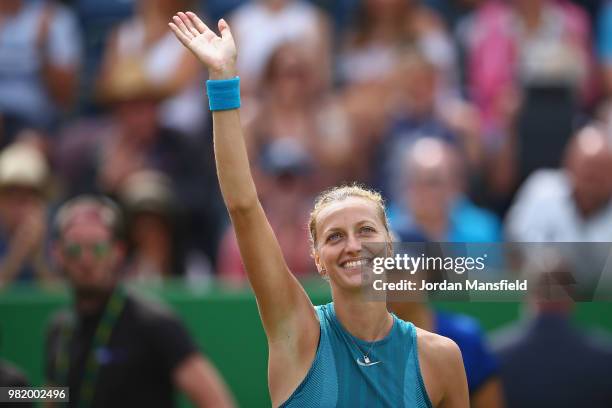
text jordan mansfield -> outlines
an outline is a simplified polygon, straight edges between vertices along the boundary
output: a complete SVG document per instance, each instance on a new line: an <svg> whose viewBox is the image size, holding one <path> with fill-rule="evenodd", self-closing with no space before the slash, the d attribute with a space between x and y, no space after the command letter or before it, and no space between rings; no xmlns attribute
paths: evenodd
<svg viewBox="0 0 612 408"><path fill-rule="evenodd" d="M510 281L505 279L494 282L485 282L477 280L467 280L464 282L450 282L445 280L438 282L430 282L423 280L419 282L404 279L397 282L386 282L382 280L375 280L373 283L374 290L381 291L473 291L525 291L528 289L527 280L520 280Z"/></svg>

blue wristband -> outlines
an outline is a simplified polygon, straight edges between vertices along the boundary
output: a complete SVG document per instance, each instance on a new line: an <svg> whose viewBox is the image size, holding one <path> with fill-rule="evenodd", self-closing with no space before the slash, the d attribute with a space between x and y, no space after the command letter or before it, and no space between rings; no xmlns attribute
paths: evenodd
<svg viewBox="0 0 612 408"><path fill-rule="evenodd" d="M210 111L230 110L239 108L241 103L240 98L240 77L235 77L230 79L216 80L207 80L206 85L209 102Z"/></svg>

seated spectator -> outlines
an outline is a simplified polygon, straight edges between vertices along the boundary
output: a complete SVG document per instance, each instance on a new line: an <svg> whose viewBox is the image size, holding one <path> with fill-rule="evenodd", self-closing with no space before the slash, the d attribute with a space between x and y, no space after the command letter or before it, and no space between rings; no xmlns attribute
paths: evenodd
<svg viewBox="0 0 612 408"><path fill-rule="evenodd" d="M541 276L537 285L530 284L529 311L528 316L524 321L499 330L494 334L492 343L499 359L500 373L508 408L572 408L580 406L599 408L609 407L612 403L612 378L609 374L609 368L612 364L612 343L603 337L574 326L571 322L571 314L573 306L571 286L562 291L551 292L551 276L557 274L561 276L577 272L568 267L569 263L563 254L554 250L548 262L542 262L541 252L535 254L538 259L526 267L532 276Z"/></svg>
<svg viewBox="0 0 612 408"><path fill-rule="evenodd" d="M366 159L351 162L351 179L373 184L385 195L389 194L387 183L392 177L393 170L386 168L386 163L394 160L390 156L399 149L397 142L426 134L464 143L471 159L476 159L478 152L472 148L477 139L472 136L478 132L473 110L454 97L457 82L455 49L440 18L420 1L393 0L389 1L366 0L359 2L353 25L348 31L337 61L338 80L345 86L342 93L345 110L350 119L354 157L362 157ZM345 1L336 7L350 7Z"/></svg>
<svg viewBox="0 0 612 408"><path fill-rule="evenodd" d="M338 68L341 81L348 84L373 82L378 83L392 72L398 60L396 51L398 47L413 46L421 51L436 67L442 73L441 80L445 90L456 83L456 57L454 47L441 19L434 11L424 6L421 1L387 0L365 0L360 3L352 29L348 34L339 57Z"/></svg>
<svg viewBox="0 0 612 408"><path fill-rule="evenodd" d="M31 281L36 278L42 281L48 281L52 278L47 259L46 247L47 241L47 204L45 194L49 179L49 171L46 159L38 149L30 143L23 141L10 145L0 152L0 287L8 285L14 281Z"/></svg>
<svg viewBox="0 0 612 408"><path fill-rule="evenodd" d="M415 49L404 49L399 55L398 63L393 72L387 98L387 123L378 147L378 182L382 191L391 194L388 183L400 170L396 164L404 147L425 136L438 138L455 145L463 152L468 164L467 169L475 172L479 170L482 161L480 141L480 123L477 111L471 104L444 93L440 83L440 74L433 63L427 56Z"/></svg>
<svg viewBox="0 0 612 408"><path fill-rule="evenodd" d="M78 19L83 37L84 48L82 68L80 77L81 99L80 112L86 114L94 110L96 77L98 77L104 49L114 28L122 21L131 17L134 13L135 4L136 0L72 0L71 2Z"/></svg>
<svg viewBox="0 0 612 408"><path fill-rule="evenodd" d="M143 82L133 79L138 77L138 70L125 68L106 89L106 99L110 112L110 117L80 121L65 129L56 150L56 161L70 196L81 193L101 192L117 197L124 182L132 175L144 169L160 171L171 179L177 196L177 201L181 203L180 216L190 220L184 239L191 244L204 248L206 240L217 241L225 222L226 212L217 210L215 202L220 201L218 187L211 181L214 174L211 157L207 155L211 140L204 141L188 137L181 133L160 125L158 105L166 94L157 88L149 88ZM216 255L216 246L210 245L204 250L211 259Z"/></svg>
<svg viewBox="0 0 612 408"><path fill-rule="evenodd" d="M232 15L230 23L233 36L240 51L237 63L238 72L241 77L241 89L243 94L250 94L256 91L256 87L263 74L266 63L271 57L272 53L282 44L288 42L299 43L302 50L312 62L311 69L316 70L315 77L325 82L329 80L330 66L330 29L327 17L313 5L303 0L255 0L247 2L236 9Z"/></svg>
<svg viewBox="0 0 612 408"><path fill-rule="evenodd" d="M259 193L262 204L272 227L279 238L279 242L288 266L294 275L302 277L312 275L315 271L310 252L310 248L307 236L307 224L312 200L311 185L312 160L305 151L301 149L299 145L289 143L285 140L273 142L261 159L262 174L260 176ZM220 245L218 260L219 278L233 284L246 283L246 272L242 263L237 241L233 228L229 226Z"/></svg>
<svg viewBox="0 0 612 408"><path fill-rule="evenodd" d="M560 166L559 159L582 109L591 107L598 93L589 18L582 7L568 0L518 0L508 1L492 0L483 3L463 28L463 38L466 52L465 67L468 94L481 113L483 141L486 151L487 165L480 178L482 183L479 193L479 200L502 216L507 212L517 187L535 170Z"/></svg>
<svg viewBox="0 0 612 408"><path fill-rule="evenodd" d="M579 130L569 144L566 151L564 168L557 170L539 170L532 174L525 182L519 191L505 221L505 229L509 241L529 242L612 242L612 177L612 152L607 131L593 124Z"/></svg>
<svg viewBox="0 0 612 408"><path fill-rule="evenodd" d="M314 189L324 188L347 178L353 157L351 130L348 117L337 97L327 88L322 89L318 84L320 79L312 61L298 43L282 43L271 55L265 67L259 90L261 101L252 120L247 121L247 139L251 156L256 164L266 149L277 141L287 140L289 144L299 144L314 162L312 170L314 178L318 186L313 186Z"/></svg>
<svg viewBox="0 0 612 408"><path fill-rule="evenodd" d="M120 236L121 226L120 214L116 206L106 198L81 196L64 204L58 211L54 224L57 239L54 244L54 254L60 268L66 273L74 295L74 302L69 311L58 314L51 323L46 342L46 372L49 385L70 387L70 406L96 406L100 407L123 406L174 407L174 392L176 388L184 392L197 407L233 407L232 399L216 370L200 352L180 321L162 307L143 300L128 291L119 284L119 271L125 255L125 246Z"/></svg>
<svg viewBox="0 0 612 408"><path fill-rule="evenodd" d="M115 77L126 75L126 69L132 74L130 81L138 81L143 88L147 88L163 97L159 106L159 119L162 126L193 136L199 136L203 129L206 118L205 100L202 96L201 84L204 77L194 56L178 42L167 26L168 21L174 13L188 6L191 0L139 0L136 5L136 12L133 18L123 23L114 31L106 48L98 82L98 90L101 98L104 99L106 90L114 83L121 80Z"/></svg>
<svg viewBox="0 0 612 408"><path fill-rule="evenodd" d="M488 345L479 323L474 319L465 315L447 313L434 310L426 304L412 301L390 302L389 307L400 318L413 323L420 328L449 338L455 342L461 351L465 368L470 396L470 407L475 408L500 408L504 406L497 359Z"/></svg>
<svg viewBox="0 0 612 408"><path fill-rule="evenodd" d="M390 205L389 212L391 225L402 242L424 241L445 242L498 242L501 238L501 226L499 220L491 213L472 204L465 194L464 170L459 153L450 145L434 138L421 138L405 151L400 181L402 190L400 199Z"/></svg>
<svg viewBox="0 0 612 408"><path fill-rule="evenodd" d="M0 131L0 147L10 143L20 130L27 127L47 129L55 126L61 112L71 107L75 99L77 88L81 54L81 39L76 20L70 9L53 0L2 0L0 4L0 90Z"/></svg>
<svg viewBox="0 0 612 408"><path fill-rule="evenodd" d="M186 243L180 241L183 237L180 233L182 226L179 207L171 180L162 173L151 170L143 170L130 176L121 187L119 194L120 203L127 213L126 232L128 247L128 258L124 273L127 279L149 282L160 282L173 276L185 276L192 280L203 279L211 275L211 264L206 256L193 248L186 248Z"/></svg>
<svg viewBox="0 0 612 408"><path fill-rule="evenodd" d="M593 59L588 16L581 8L566 0L547 0L539 1L525 0L503 1L485 1L477 11L466 34L467 59L466 64L468 86L471 96L481 112L490 136L502 134L514 109L515 102L522 88L539 85L549 86L554 84L567 86L581 94L585 103L594 99Z"/></svg>

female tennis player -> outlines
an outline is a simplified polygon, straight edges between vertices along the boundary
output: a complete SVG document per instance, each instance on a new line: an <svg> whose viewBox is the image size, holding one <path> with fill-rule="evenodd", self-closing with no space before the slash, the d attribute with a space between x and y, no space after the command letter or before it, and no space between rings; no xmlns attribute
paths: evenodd
<svg viewBox="0 0 612 408"><path fill-rule="evenodd" d="M314 307L304 290L287 267L276 238L260 205L250 169L239 117L239 81L236 77L236 47L229 27L223 19L218 22L220 37L207 27L194 13L177 13L169 25L179 40L209 69L208 96L213 116L214 146L218 176L223 196L236 232L242 258L255 294L269 347L269 391L274 407L432 407L465 408L469 406L466 378L459 349L451 340L419 329L389 313L384 302L367 302L361 296L361 267L369 262L363 247L368 242L391 242L381 196L356 186L342 187L325 192L316 202L310 224L314 259L320 274L329 279L333 300L331 304Z"/></svg>

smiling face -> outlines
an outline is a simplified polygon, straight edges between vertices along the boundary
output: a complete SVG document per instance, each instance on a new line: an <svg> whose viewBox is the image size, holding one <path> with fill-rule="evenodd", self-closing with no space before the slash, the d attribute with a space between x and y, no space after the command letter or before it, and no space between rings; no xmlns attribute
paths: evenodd
<svg viewBox="0 0 612 408"><path fill-rule="evenodd" d="M320 273L329 277L332 288L353 291L361 289L361 275L363 267L371 265L372 254L366 247L368 243L375 243L390 242L390 238L384 223L381 218L377 203L364 197L351 196L328 204L320 210L316 217L315 223L317 242L315 242L314 251L315 262Z"/></svg>

